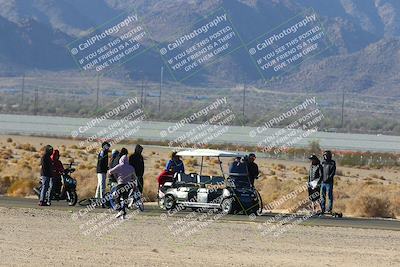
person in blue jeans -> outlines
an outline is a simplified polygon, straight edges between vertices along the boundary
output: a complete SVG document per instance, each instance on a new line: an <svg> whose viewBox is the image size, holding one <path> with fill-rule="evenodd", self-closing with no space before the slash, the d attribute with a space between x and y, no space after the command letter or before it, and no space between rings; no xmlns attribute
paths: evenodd
<svg viewBox="0 0 400 267"><path fill-rule="evenodd" d="M329 202L327 213L331 213L333 208L333 190L334 178L336 171L336 164L334 160L332 160L332 154L330 150L324 152L323 157L324 157L324 161L322 163L323 173L323 177L321 187L321 204L322 214L325 213L326 209L326 194L328 194Z"/></svg>
<svg viewBox="0 0 400 267"><path fill-rule="evenodd" d="M50 199L48 199L49 191L50 189L51 191L51 184L50 186L51 181L54 171L53 163L51 159L51 156L53 152L53 147L49 145L48 144L45 148L44 153L41 159L41 181L42 185L40 195L39 206L49 206L50 204Z"/></svg>

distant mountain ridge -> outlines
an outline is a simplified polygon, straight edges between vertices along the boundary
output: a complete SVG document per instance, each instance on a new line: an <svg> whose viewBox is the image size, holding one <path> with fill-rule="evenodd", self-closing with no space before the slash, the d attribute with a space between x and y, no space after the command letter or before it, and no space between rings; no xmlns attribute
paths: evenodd
<svg viewBox="0 0 400 267"><path fill-rule="evenodd" d="M34 69L55 71L64 70L77 70L65 46L69 42L86 34L92 29L125 11L135 8L150 31L155 42L160 43L173 40L177 32L185 31L196 21L215 9L222 6L226 9L245 42L251 40L287 19L308 8L312 8L319 14L327 35L334 45L324 57L305 62L295 71L269 84L272 89L295 91L307 88L318 91L349 88L353 91L394 96L400 95L397 88L398 80L400 52L400 0L333 0L329 1L311 0L205 0L193 1L179 0L173 1L137 0L0 0L0 72L8 67L16 71ZM246 76L247 81L260 82L260 78L255 69L246 60L247 55L233 55L225 57L219 64L210 65L195 78L187 82L192 83L210 81L214 82L230 80L235 82L239 76ZM149 76L158 79L159 67L153 67L163 64L156 51L151 51L146 58L140 58L134 63L129 61L125 66L125 72L136 72L138 65L149 71Z"/></svg>

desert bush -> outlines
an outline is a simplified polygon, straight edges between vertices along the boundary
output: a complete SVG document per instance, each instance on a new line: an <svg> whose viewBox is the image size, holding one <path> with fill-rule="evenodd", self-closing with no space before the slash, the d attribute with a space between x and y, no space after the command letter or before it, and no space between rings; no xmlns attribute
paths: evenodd
<svg viewBox="0 0 400 267"><path fill-rule="evenodd" d="M33 188L36 184L36 182L31 179L17 179L11 183L7 190L6 194L10 196L16 196L23 197L29 195L31 195L33 192Z"/></svg>
<svg viewBox="0 0 400 267"><path fill-rule="evenodd" d="M346 207L346 211L352 214L357 216L368 217L386 217L390 218L394 217L393 211L391 207L390 203L387 198L383 197L381 198L367 194L363 193L364 194L360 195L353 199L351 199Z"/></svg>
<svg viewBox="0 0 400 267"><path fill-rule="evenodd" d="M8 143L12 143L13 141L13 139L9 137L6 139L7 144Z"/></svg>
<svg viewBox="0 0 400 267"><path fill-rule="evenodd" d="M24 144L20 144L16 146L16 149L19 149L32 152L36 152L36 148L32 145L28 143Z"/></svg>

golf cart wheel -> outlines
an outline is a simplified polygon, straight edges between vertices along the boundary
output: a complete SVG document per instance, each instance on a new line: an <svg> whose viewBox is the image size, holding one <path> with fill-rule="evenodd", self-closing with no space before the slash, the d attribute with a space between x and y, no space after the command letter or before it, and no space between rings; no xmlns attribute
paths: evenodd
<svg viewBox="0 0 400 267"><path fill-rule="evenodd" d="M158 206L163 210L165 210L165 197L160 197L162 198L158 197Z"/></svg>
<svg viewBox="0 0 400 267"><path fill-rule="evenodd" d="M233 199L231 198L225 198L221 203L221 209L223 213L228 214L233 214L234 210L233 208L234 206Z"/></svg>
<svg viewBox="0 0 400 267"><path fill-rule="evenodd" d="M166 195L164 198L164 206L166 210L171 210L176 206L176 202L173 196L171 195Z"/></svg>
<svg viewBox="0 0 400 267"><path fill-rule="evenodd" d="M71 206L75 206L78 200L78 197L76 191L71 191L73 192L68 192L68 197L69 195L68 201L68 205Z"/></svg>

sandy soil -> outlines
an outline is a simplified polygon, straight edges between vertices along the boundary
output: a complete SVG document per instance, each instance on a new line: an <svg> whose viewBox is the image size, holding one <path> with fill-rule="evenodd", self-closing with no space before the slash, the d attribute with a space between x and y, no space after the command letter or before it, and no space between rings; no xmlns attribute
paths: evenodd
<svg viewBox="0 0 400 267"><path fill-rule="evenodd" d="M171 218L164 222L158 217L138 215L124 221L113 229L97 237L95 233L83 235L81 224L96 218L100 214L89 213L84 218L73 220L71 212L63 211L36 209L18 209L0 208L0 266L93 266L97 265L144 266L322 266L400 266L400 256L398 250L400 243L400 232L393 231L319 227L296 226L277 238L260 236L257 223L247 223L218 221L209 225L200 231L188 237L173 236L168 226L177 219Z"/></svg>

